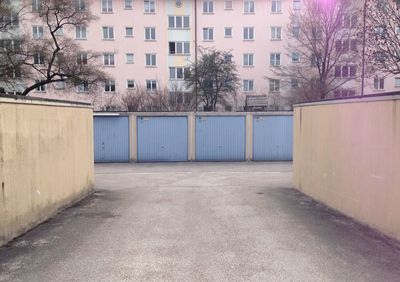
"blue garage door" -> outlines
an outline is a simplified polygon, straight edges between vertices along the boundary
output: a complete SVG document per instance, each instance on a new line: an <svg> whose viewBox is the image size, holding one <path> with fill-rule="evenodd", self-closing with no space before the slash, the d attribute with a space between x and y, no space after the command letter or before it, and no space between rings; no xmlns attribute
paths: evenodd
<svg viewBox="0 0 400 282"><path fill-rule="evenodd" d="M203 161L240 161L245 160L245 116L196 116L196 160Z"/></svg>
<svg viewBox="0 0 400 282"><path fill-rule="evenodd" d="M94 156L95 162L129 162L130 158L129 153L129 118L125 116L124 117L116 116L96 116L94 119Z"/></svg>
<svg viewBox="0 0 400 282"><path fill-rule="evenodd" d="M274 161L288 161L292 160L293 132L293 116L254 116L253 123L253 160Z"/></svg>
<svg viewBox="0 0 400 282"><path fill-rule="evenodd" d="M137 136L138 144L138 161L145 162L174 161L188 161L188 122L187 117L138 117L137 122L138 138Z"/></svg>

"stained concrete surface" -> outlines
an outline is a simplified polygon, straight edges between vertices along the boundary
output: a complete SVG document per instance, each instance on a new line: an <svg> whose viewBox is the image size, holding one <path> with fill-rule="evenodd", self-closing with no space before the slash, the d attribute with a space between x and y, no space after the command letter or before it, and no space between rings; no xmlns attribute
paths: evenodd
<svg viewBox="0 0 400 282"><path fill-rule="evenodd" d="M291 188L291 163L175 163L171 164L112 164L96 165L96 192L85 200L61 213L0 249L0 281L400 281L400 248L398 243L329 209Z"/></svg>

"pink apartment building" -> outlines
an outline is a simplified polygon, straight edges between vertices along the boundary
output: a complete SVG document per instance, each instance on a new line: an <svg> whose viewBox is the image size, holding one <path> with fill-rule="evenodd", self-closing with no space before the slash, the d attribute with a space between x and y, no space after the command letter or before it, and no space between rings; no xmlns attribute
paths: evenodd
<svg viewBox="0 0 400 282"><path fill-rule="evenodd" d="M150 93L158 89L179 89L190 94L184 83L184 70L200 53L195 49L214 47L220 50L231 51L240 77L241 86L238 90L238 97L231 105L233 110L242 110L246 95L268 95L272 97L271 92L283 91L278 77L274 80L271 65L282 65L291 63L292 57L288 55L285 47L288 39L287 32L290 11L303 8L300 0L124 0L78 0L79 5L88 6L98 18L87 27L78 27L74 30L64 31L74 37L84 48L103 53L102 60L103 68L113 77L94 98L87 94L84 88L78 88L72 93L66 93L59 84L41 88L30 95L34 96L82 101L94 101L95 110L122 110L120 99L128 91L143 89ZM367 93L394 91L400 84L400 77L383 78L379 75L367 79ZM36 25L33 18L27 19L22 25L24 29L35 32ZM41 0L32 0L32 5L39 5Z"/></svg>

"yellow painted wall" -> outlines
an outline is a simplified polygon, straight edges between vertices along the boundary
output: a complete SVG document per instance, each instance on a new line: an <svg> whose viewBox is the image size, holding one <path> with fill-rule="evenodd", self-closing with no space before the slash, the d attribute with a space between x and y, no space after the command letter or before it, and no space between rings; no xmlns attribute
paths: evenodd
<svg viewBox="0 0 400 282"><path fill-rule="evenodd" d="M384 98L371 98L350 100L344 103L337 103L327 102L320 104L298 105L294 111L294 186L306 194L357 220L377 229L390 236L400 239L400 97L391 96Z"/></svg>
<svg viewBox="0 0 400 282"><path fill-rule="evenodd" d="M93 189L94 181L93 152L93 122L92 109L86 106L75 106L68 104L44 102L27 100L14 100L7 98L0 98L0 245L1 245L36 225L54 214L61 208L71 204L87 195Z"/></svg>

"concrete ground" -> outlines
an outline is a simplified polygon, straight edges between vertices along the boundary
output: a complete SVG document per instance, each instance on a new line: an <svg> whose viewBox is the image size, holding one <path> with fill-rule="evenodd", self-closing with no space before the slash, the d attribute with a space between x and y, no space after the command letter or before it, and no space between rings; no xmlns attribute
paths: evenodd
<svg viewBox="0 0 400 282"><path fill-rule="evenodd" d="M0 281L270 281L400 281L400 249L397 243L317 203L291 188L291 163L187 163L183 164L108 164L96 166L96 193L0 249Z"/></svg>

